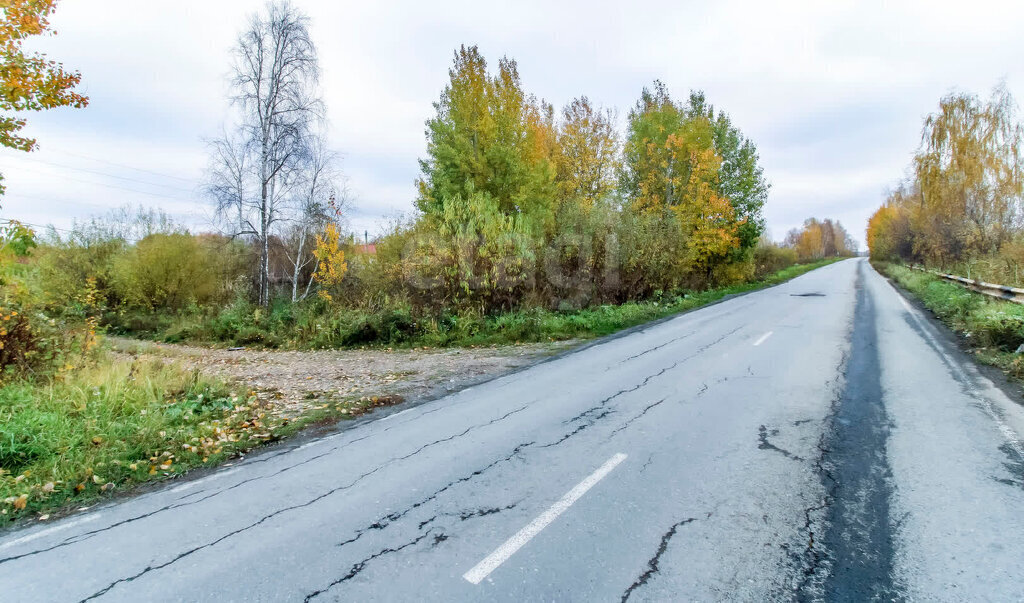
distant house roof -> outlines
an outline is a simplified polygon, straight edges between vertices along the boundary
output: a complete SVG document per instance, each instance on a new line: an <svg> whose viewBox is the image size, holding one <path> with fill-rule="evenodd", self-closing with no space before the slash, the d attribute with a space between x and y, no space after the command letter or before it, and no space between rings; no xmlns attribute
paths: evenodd
<svg viewBox="0 0 1024 603"><path fill-rule="evenodd" d="M359 254L376 255L376 243L371 243L369 244L358 244L354 246L354 252Z"/></svg>

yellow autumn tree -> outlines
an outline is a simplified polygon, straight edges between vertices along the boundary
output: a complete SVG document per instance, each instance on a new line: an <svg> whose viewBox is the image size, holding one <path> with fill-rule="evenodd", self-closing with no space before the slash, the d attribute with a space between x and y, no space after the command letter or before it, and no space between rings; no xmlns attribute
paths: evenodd
<svg viewBox="0 0 1024 603"><path fill-rule="evenodd" d="M328 301L333 301L329 289L341 283L348 269L344 251L340 243L340 234L336 224L330 222L325 228L323 233L317 235L313 254L317 262L314 279L320 285L319 296Z"/></svg>
<svg viewBox="0 0 1024 603"><path fill-rule="evenodd" d="M572 200L588 208L593 206L596 201L613 191L617 185L617 172L620 164L618 135L614 126L614 114L610 111L603 111L592 106L586 96L574 100L564 107L553 155L556 172L556 182L562 199Z"/></svg>
<svg viewBox="0 0 1024 603"><path fill-rule="evenodd" d="M1024 167L1021 160L1021 148L1024 130L1015 118L1016 103L1004 86L996 87L988 103L975 96L961 93L950 94L940 101L939 111L926 118L921 149L914 158L916 185L920 192L921 210L915 217L915 228L922 234L916 241L916 251L927 259L939 263L969 255L993 254L1009 239L1021 215L1021 198L1024 193Z"/></svg>
<svg viewBox="0 0 1024 603"><path fill-rule="evenodd" d="M745 221L738 218L729 198L723 195L719 186L723 160L716 148L714 124L707 115L688 106L681 106L672 100L663 84L657 81L652 89L644 89L640 100L629 116L629 131L625 142L622 187L633 210L651 216L671 214L683 237L690 285L703 286L714 280L715 267L727 265L740 255L739 228Z"/></svg>
<svg viewBox="0 0 1024 603"><path fill-rule="evenodd" d="M673 208L681 218L681 222L690 229L689 249L693 270L710 278L710 271L718 261L725 259L731 251L739 246L738 229L740 222L736 220L734 209L728 199L717 192L717 175L722 161L711 148L690 151L690 174L685 193L686 202Z"/></svg>

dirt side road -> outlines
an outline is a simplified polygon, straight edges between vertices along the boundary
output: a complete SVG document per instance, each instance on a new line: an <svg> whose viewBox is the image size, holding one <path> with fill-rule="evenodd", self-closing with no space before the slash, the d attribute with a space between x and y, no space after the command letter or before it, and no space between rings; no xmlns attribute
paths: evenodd
<svg viewBox="0 0 1024 603"><path fill-rule="evenodd" d="M507 373L576 345L577 341L472 348L393 350L375 349L311 351L241 350L215 349L173 344L163 344L111 337L109 340L116 354L157 357L179 362L187 368L238 382L256 391L260 398L272 401L281 414L294 416L327 400L367 397L399 397L406 402L439 396Z"/></svg>

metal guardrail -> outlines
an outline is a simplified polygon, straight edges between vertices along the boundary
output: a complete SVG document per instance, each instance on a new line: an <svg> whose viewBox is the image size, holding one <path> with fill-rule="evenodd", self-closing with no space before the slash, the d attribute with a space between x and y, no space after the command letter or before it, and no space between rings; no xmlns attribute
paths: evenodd
<svg viewBox="0 0 1024 603"><path fill-rule="evenodd" d="M920 266L912 265L911 268L917 270L930 273L946 280L956 282L974 291L993 297L1020 304L1024 304L1024 289L970 279L959 276L926 269Z"/></svg>

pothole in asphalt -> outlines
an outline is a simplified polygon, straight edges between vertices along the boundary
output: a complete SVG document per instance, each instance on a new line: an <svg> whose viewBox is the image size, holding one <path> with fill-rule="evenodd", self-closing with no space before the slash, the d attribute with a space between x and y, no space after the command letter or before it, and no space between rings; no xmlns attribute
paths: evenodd
<svg viewBox="0 0 1024 603"><path fill-rule="evenodd" d="M807 292L809 293L790 294L790 296L803 297L824 297L825 294L818 292Z"/></svg>

